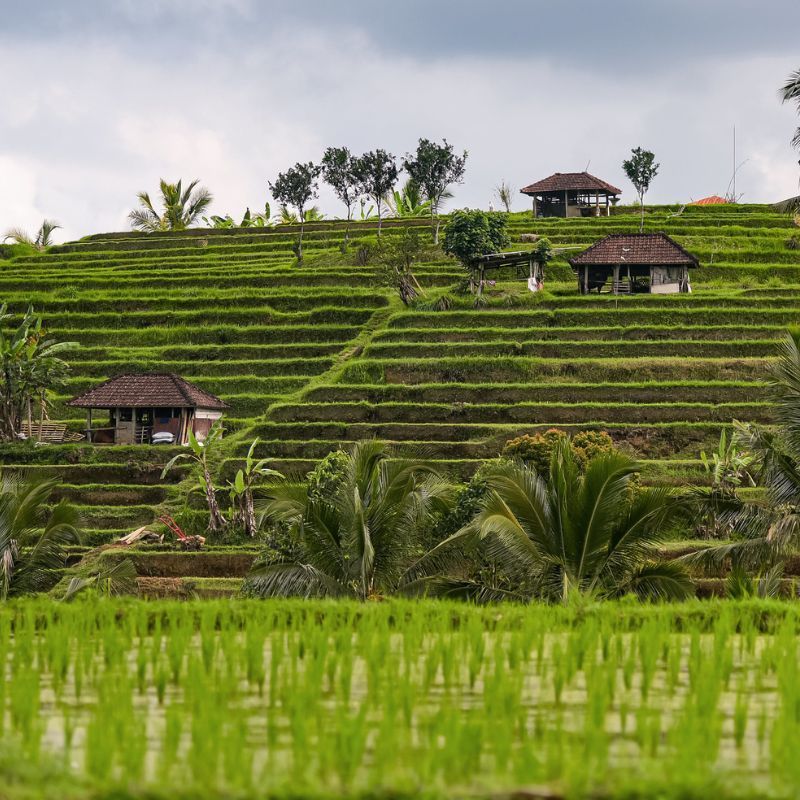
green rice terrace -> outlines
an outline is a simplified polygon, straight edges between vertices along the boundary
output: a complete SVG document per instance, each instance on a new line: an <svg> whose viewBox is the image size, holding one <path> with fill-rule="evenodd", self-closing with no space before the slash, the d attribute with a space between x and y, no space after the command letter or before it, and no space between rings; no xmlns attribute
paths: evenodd
<svg viewBox="0 0 800 800"><path fill-rule="evenodd" d="M534 220L528 212L510 215L511 250L527 249L532 234L548 237L558 254L547 268L545 293L529 294L524 277L507 270L486 293L487 306L473 309L471 297L456 291L464 276L463 268L447 256L414 268L425 293L416 307L405 308L391 289L378 285L368 250L375 223L354 223L351 244L342 253L343 223L307 225L304 261L299 265L292 251L294 229L194 230L170 234L103 234L1 263L0 295L16 313L32 303L56 337L81 343L70 357L71 375L50 416L81 431L83 415L63 402L108 376L128 371L173 371L227 401L228 473L254 435L260 437L258 453L284 472L301 475L325 454L348 442L375 436L399 444L401 451L421 447L453 475L467 478L483 459L495 458L510 438L556 426L566 430L603 429L644 463L644 481L677 486L705 480L698 454L715 446L721 428L735 419L767 421L770 414L764 377L777 341L800 317L800 250L791 248L792 218L761 205L648 209L645 231L664 231L699 258L700 268L692 271L691 295L580 295L567 259L609 233L635 231L637 216L620 209L609 218ZM179 471L163 482L159 474L171 448L88 446L3 447L2 460L56 473L65 480L61 492L80 505L90 545L102 544L155 518L157 509L174 507L182 495ZM396 236L403 223L384 224L384 238Z"/></svg>

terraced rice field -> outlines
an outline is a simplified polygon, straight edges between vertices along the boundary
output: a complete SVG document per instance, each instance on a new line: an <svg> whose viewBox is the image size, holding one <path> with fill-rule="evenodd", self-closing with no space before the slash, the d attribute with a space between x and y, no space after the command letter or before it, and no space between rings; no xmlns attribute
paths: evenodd
<svg viewBox="0 0 800 800"><path fill-rule="evenodd" d="M372 435L398 442L403 449L424 448L452 472L466 477L481 459L495 457L508 438L547 427L604 428L644 460L646 480L676 484L703 480L698 451L714 445L721 426L735 419L769 421L768 391L763 381L776 344L786 327L800 322L800 251L786 245L797 229L789 218L758 206L650 209L645 229L666 232L699 258L702 266L693 273L691 296L579 296L566 259L608 233L637 230L638 218L622 211L607 219L533 220L529 213L510 216L514 250L529 247L524 234L546 235L561 252L547 270L545 294L528 294L523 276L500 274L485 308L473 309L469 298L454 292L463 275L459 266L445 257L415 270L429 303L445 293L453 299L449 311L405 309L387 288L376 285L376 266L359 258L358 240L342 253L343 227L335 222L309 226L304 264L295 263L292 230L200 231L162 235L108 234L61 246L48 253L0 262L0 297L18 312L32 302L58 337L80 342L69 385L57 402L53 413L79 431L81 420L63 401L103 378L129 370L174 371L223 398L231 407L229 457L235 461L255 434L262 438L260 450L281 469L300 472L338 445ZM158 478L170 449L50 446L36 449L3 448L2 461L56 467L66 480L64 491L82 506L94 543L152 519L154 506L179 500L179 488ZM356 239L375 233L370 224L353 226Z"/></svg>

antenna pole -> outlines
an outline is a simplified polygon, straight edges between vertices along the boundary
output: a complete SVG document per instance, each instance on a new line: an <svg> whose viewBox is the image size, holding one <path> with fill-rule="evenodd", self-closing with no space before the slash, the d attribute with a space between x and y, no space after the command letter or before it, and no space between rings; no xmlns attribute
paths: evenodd
<svg viewBox="0 0 800 800"><path fill-rule="evenodd" d="M734 124L733 129L733 190L732 194L734 204L736 201L736 137L736 128Z"/></svg>

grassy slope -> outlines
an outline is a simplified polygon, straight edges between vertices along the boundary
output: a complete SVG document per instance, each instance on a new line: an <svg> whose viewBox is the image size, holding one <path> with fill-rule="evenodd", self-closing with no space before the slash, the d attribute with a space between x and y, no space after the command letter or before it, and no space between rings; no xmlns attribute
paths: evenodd
<svg viewBox="0 0 800 800"><path fill-rule="evenodd" d="M229 469L252 435L262 436L261 452L283 469L301 471L338 444L375 434L409 449L424 441L453 472L468 474L478 459L495 456L508 437L554 425L605 428L647 462L647 479L672 483L703 480L696 460L700 449L714 444L721 425L734 418L769 420L763 377L781 331L800 320L800 252L785 245L793 230L791 220L761 207L687 209L679 216L653 209L647 217L647 230L664 230L700 257L702 268L694 272L692 296L579 297L563 252L548 269L547 293L533 297L515 275L500 275L486 309L472 310L469 299L456 296L450 312L406 310L389 292L374 285L374 266L357 266L354 246L343 257L341 225L317 225L308 233L306 262L298 267L291 253L291 230L201 232L147 237L119 234L96 237L0 264L0 293L15 311L33 302L57 337L81 342L68 387L57 400L53 414L80 429L80 417L62 401L99 380L125 370L172 369L223 397L230 405ZM180 486L160 485L158 472L169 451L145 448L46 447L35 451L4 447L0 459L47 469L54 463L68 485L64 492L81 503L94 542L152 518L154 503L180 503ZM636 215L619 213L609 219L533 220L528 213L511 215L513 249L525 247L522 234L539 233L575 253L607 233L636 230ZM444 261L420 266L416 272L430 299L454 286L462 275L457 265ZM356 227L356 238L372 231Z"/></svg>

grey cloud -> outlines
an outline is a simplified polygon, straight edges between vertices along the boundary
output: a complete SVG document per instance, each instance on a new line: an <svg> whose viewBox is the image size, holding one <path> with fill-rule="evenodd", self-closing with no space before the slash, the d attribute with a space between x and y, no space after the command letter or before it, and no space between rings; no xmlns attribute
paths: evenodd
<svg viewBox="0 0 800 800"><path fill-rule="evenodd" d="M199 45L226 48L233 42L251 47L266 43L277 31L289 38L309 32L359 31L382 49L428 60L452 56L543 57L570 68L596 70L627 68L631 71L658 71L682 60L718 56L742 58L758 54L796 53L800 18L800 4L795 0L768 0L759 4L750 0L606 0L576 0L566 3L527 0L406 0L402 3L371 0L306 0L302 4L275 0L75 0L39 0L35 3L2 0L5 36L50 36L77 38L101 35L147 52L180 53Z"/></svg>

